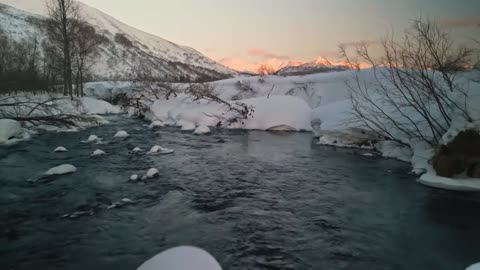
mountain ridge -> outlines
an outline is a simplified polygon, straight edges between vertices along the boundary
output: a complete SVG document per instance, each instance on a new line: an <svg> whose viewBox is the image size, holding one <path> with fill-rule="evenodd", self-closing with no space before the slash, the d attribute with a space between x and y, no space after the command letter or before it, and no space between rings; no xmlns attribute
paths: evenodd
<svg viewBox="0 0 480 270"><path fill-rule="evenodd" d="M214 61L193 48L177 44L150 33L135 28L101 11L82 2L79 3L81 15L85 21L95 27L96 31L105 36L109 42L101 45L101 52L97 62L92 68L92 72L97 79L128 79L136 76L139 69L147 69L152 71L154 75L169 78L189 78L193 80L208 79L221 79L234 76L237 72ZM45 33L38 27L29 22L31 18L44 19L47 13L43 0L0 0L0 3L6 5L0 12L0 24L15 29L7 29L7 34L16 40L33 35L41 36L40 39L44 39ZM130 47L120 44L117 39L121 36L134 45ZM21 33L21 28L29 34ZM12 13L18 16L12 18Z"/></svg>

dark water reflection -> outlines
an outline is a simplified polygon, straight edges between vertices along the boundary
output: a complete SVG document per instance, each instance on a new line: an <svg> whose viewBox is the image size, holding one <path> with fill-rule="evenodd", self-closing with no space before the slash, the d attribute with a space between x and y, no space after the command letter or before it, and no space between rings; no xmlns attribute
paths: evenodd
<svg viewBox="0 0 480 270"><path fill-rule="evenodd" d="M0 149L0 269L136 269L144 260L169 247L186 244L203 247L214 255L226 269L462 269L480 259L480 195L433 190L416 184L413 177L408 175L408 165L394 161L362 156L354 151L315 146L309 133L273 134L264 132L216 131L210 136L195 136L170 128L152 131L139 121L114 118L112 125L75 133L43 134L31 141ZM31 184L25 181L52 167L65 163L75 164L79 170L75 174L57 177L52 182ZM168 156L133 155L129 151L136 146L146 149L156 144L175 149L175 154ZM162 177L143 184L127 182L132 173L142 174L151 167L159 168ZM137 204L107 211L106 205L127 197ZM62 214L92 210L96 214L75 219L60 219ZM104 138L108 144L100 145L81 144L92 133ZM118 129L126 129L132 136L124 141L111 138ZM96 158L88 157L97 147L107 152L107 156ZM69 153L50 152L59 145L67 146Z"/></svg>

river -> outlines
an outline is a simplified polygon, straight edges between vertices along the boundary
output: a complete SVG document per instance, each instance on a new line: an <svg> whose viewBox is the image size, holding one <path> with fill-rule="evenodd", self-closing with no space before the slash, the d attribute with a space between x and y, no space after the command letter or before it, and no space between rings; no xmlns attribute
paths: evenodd
<svg viewBox="0 0 480 270"><path fill-rule="evenodd" d="M194 245L204 248L217 258L225 270L270 269L413 269L458 270L480 260L480 195L430 189L415 183L415 177L409 174L409 165L398 161L366 156L359 150L338 149L316 145L311 133L271 133L256 131L238 131L216 130L209 136L196 136L171 128L149 130L146 123L138 120L111 116L112 124L75 133L46 133L35 136L33 140L0 148L0 269L104 269L135 269L144 261L164 249L179 245ZM26 182L50 168L68 162L79 168L76 173L34 183ZM155 144L174 149L174 155L158 156L132 154L131 150L137 146L147 150ZM144 174L151 166L160 169L160 177L143 183L128 183L131 174ZM123 198L130 198L134 204L114 209L106 209L108 205ZM104 138L105 144L98 145L82 143L92 133ZM91 211L92 215L86 215L73 219L60 216L76 211ZM124 140L112 138L117 130L126 130L131 136ZM88 156L98 147L108 155L92 158ZM67 153L52 153L59 144L69 149Z"/></svg>

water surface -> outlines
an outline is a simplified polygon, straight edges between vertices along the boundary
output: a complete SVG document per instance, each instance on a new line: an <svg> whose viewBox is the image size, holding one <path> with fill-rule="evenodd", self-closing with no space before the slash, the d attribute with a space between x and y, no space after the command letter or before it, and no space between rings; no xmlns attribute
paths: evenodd
<svg viewBox="0 0 480 270"><path fill-rule="evenodd" d="M0 149L0 269L135 269L144 261L162 250L179 245L194 245L204 248L215 256L226 270L267 269L427 269L443 270L462 269L480 259L480 195L435 190L416 184L407 164L391 160L361 156L362 151L316 146L310 133L277 133L215 130L211 136L196 136L171 128L150 131L144 122L131 119L112 118L112 124L76 133L50 133L38 135L34 140ZM76 173L33 184L26 182L52 167L66 163L74 164L79 169ZM132 155L131 150L138 145L145 150L156 144L175 149L175 154L167 156ZM127 182L131 174L143 174L151 167L159 168L160 178L141 183ZM108 205L123 198L131 198L136 204L117 209L105 210ZM82 143L91 133L103 137L106 144L96 145ZM59 217L77 211L90 211L95 214L72 219ZM128 131L132 137L125 140L113 139L115 132L121 129ZM89 158L89 154L98 148L107 152L108 156ZM51 153L59 145L67 147L68 153Z"/></svg>

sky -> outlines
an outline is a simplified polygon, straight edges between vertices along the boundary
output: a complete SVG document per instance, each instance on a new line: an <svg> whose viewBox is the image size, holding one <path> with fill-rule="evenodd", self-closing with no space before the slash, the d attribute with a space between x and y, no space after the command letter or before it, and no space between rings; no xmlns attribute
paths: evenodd
<svg viewBox="0 0 480 270"><path fill-rule="evenodd" d="M255 0L80 0L134 27L159 36L175 43L192 47L217 61L239 70L255 70L261 63L267 63L273 66L282 65L290 61L305 62L321 57L333 60L338 57L338 44L351 44L362 41L374 41L379 39L388 31L402 32L414 18L421 16L437 21L454 34L457 40L468 40L474 37L480 37L480 0Z"/></svg>

